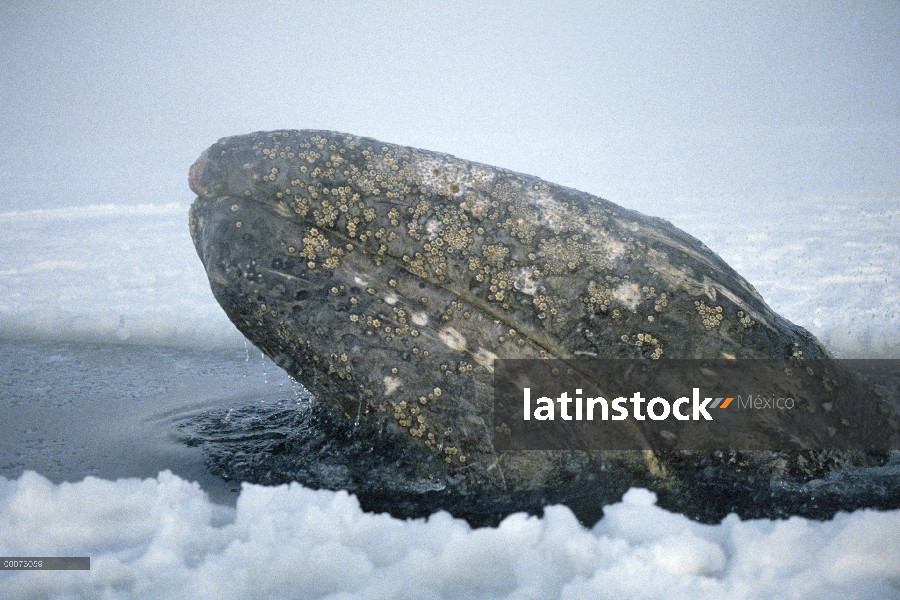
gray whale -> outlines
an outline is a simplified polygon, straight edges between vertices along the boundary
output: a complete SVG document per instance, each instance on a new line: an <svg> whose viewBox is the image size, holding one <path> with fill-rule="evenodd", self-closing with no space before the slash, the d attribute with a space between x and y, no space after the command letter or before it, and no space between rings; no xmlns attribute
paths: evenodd
<svg viewBox="0 0 900 600"><path fill-rule="evenodd" d="M773 312L750 284L698 240L661 219L643 215L596 197L530 176L437 153L329 131L274 131L224 138L205 151L190 170L189 185L198 196L190 210L190 232L216 298L239 331L314 394L318 402L273 463L257 470L256 480L272 483L293 479L315 486L351 489L374 507L414 516L443 508L481 524L517 510L537 510L547 503L566 502L585 523L597 519L601 507L635 484L656 489L663 504L705 520L765 504L773 515L797 513L797 492L778 504L772 481L804 482L847 467L878 467L891 460L887 454L826 452L696 453L540 451L496 452L491 443L492 363L499 358L780 359L794 357L828 361L828 353L809 333ZM836 369L843 386L857 382L853 374ZM848 502L874 503L866 494Z"/></svg>

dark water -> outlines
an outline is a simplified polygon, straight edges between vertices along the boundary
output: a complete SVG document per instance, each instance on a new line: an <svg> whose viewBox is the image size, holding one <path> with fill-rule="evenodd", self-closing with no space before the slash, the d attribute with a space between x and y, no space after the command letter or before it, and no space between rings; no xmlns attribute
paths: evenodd
<svg viewBox="0 0 900 600"><path fill-rule="evenodd" d="M304 390L254 348L227 350L211 350L112 345L29 343L0 341L0 475L15 479L25 470L34 470L55 482L78 481L89 475L111 480L126 477L152 477L167 469L184 478L199 482L215 502L232 503L240 486L209 473L201 449L187 445L179 425L210 411L226 416L233 408L274 407L291 410Z"/></svg>

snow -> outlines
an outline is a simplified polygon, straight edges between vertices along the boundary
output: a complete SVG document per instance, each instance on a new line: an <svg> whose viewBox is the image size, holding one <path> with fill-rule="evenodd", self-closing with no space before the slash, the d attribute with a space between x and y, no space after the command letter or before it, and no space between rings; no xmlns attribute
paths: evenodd
<svg viewBox="0 0 900 600"><path fill-rule="evenodd" d="M268 487L244 484L236 509L226 509L208 501L198 485L163 471L157 478L108 481L93 478L56 485L30 471L15 481L0 478L0 554L6 556L91 555L91 571L34 572L0 571L0 589L5 597L201 598L625 598L893 598L900 592L900 511L841 513L826 523L794 518L784 521L741 521L732 514L718 526L702 525L656 507L654 493L632 488L620 502L606 507L606 516L592 529L583 528L565 506L548 507L541 518L514 513L495 528L474 529L442 512L425 519L405 521L361 511L355 498L345 492L313 491L296 484Z"/></svg>

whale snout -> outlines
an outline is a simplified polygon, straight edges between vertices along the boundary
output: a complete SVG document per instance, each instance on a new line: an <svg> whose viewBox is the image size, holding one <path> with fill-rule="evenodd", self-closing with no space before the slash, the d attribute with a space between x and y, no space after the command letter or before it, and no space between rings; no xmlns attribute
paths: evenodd
<svg viewBox="0 0 900 600"><path fill-rule="evenodd" d="M190 167L189 174L189 185L191 190L198 195L202 197L207 195L207 191L202 182L204 173L208 162L208 151L204 151L194 164Z"/></svg>

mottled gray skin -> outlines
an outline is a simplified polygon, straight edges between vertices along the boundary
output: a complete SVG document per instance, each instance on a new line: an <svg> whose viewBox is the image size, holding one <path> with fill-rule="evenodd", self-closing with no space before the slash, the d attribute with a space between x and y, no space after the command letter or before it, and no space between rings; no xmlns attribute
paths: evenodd
<svg viewBox="0 0 900 600"><path fill-rule="evenodd" d="M366 435L389 441L404 458L400 488L453 490L462 494L526 492L553 488L572 475L597 484L597 498L631 484L672 486L677 465L650 453L517 452L495 455L491 443L492 361L497 358L826 358L826 352L810 334L772 312L754 288L701 242L661 219L645 216L602 199L529 176L436 153L328 131L276 131L225 138L210 147L190 170L190 186L198 196L190 211L190 231L216 297L234 324L259 348L311 390L332 417L352 423L364 444ZM785 465L767 456L746 459L768 473Z"/></svg>

